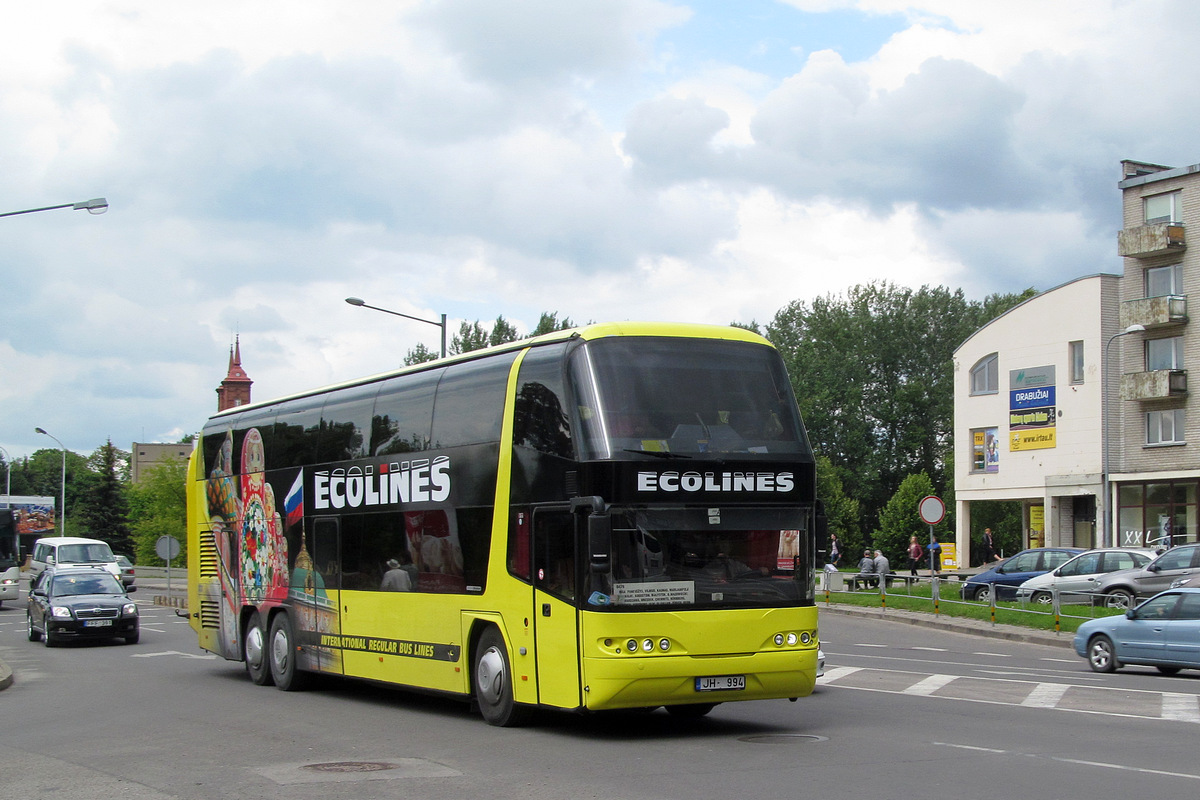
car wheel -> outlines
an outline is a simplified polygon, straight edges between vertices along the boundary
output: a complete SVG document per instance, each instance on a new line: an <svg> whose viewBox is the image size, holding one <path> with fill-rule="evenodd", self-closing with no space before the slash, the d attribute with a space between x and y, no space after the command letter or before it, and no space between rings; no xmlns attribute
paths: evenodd
<svg viewBox="0 0 1200 800"><path fill-rule="evenodd" d="M268 659L272 678L276 686L283 691L298 691L304 689L308 682L309 674L300 669L296 662L296 654L295 639L289 613L278 613L272 621L269 641Z"/></svg>
<svg viewBox="0 0 1200 800"><path fill-rule="evenodd" d="M136 645L140 640L140 631L135 631L125 636L124 640L127 645Z"/></svg>
<svg viewBox="0 0 1200 800"><path fill-rule="evenodd" d="M1051 594L1047 592L1035 592L1032 597L1032 601L1036 604L1047 606L1052 604L1053 600Z"/></svg>
<svg viewBox="0 0 1200 800"><path fill-rule="evenodd" d="M36 642L42 640L42 633L34 628L31 615L27 613L27 636L29 641Z"/></svg>
<svg viewBox="0 0 1200 800"><path fill-rule="evenodd" d="M1177 674L1181 671L1181 667L1167 666L1157 666L1156 668L1162 675L1173 676Z"/></svg>
<svg viewBox="0 0 1200 800"><path fill-rule="evenodd" d="M1116 670L1118 666L1112 641L1106 636L1100 635L1092 638L1088 643L1087 656L1089 665L1093 671L1100 673L1110 673Z"/></svg>
<svg viewBox="0 0 1200 800"><path fill-rule="evenodd" d="M1134 596L1130 591L1122 589L1118 589L1109 592L1106 597L1106 606L1110 608L1115 608L1128 609L1133 607L1134 603Z"/></svg>
<svg viewBox="0 0 1200 800"><path fill-rule="evenodd" d="M986 585L982 585L974 591L973 599L979 602L988 603L991 599L991 595L992 591L990 586Z"/></svg>
<svg viewBox="0 0 1200 800"><path fill-rule="evenodd" d="M272 676L267 658L266 645L266 634L263 628L261 618L258 612L253 612L247 624L244 640L245 658L247 673L254 684L262 686L271 684Z"/></svg>
<svg viewBox="0 0 1200 800"><path fill-rule="evenodd" d="M512 672L508 658L506 645L502 636L494 626L489 626L481 635L476 647L473 680L476 700L482 715L489 724L502 727L512 727L521 725L528 718L529 710L515 703L512 690Z"/></svg>
<svg viewBox="0 0 1200 800"><path fill-rule="evenodd" d="M697 719L706 715L714 709L717 703L707 703L705 704L691 704L666 706L666 710L670 715L687 719Z"/></svg>

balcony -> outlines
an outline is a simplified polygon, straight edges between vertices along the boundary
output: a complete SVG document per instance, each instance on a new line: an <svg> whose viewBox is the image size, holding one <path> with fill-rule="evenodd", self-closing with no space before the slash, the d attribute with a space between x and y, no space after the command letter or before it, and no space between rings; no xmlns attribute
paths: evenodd
<svg viewBox="0 0 1200 800"><path fill-rule="evenodd" d="M1119 316L1121 329L1125 329L1134 324L1140 324L1148 330L1187 323L1187 297L1180 295L1168 295L1127 301L1122 303Z"/></svg>
<svg viewBox="0 0 1200 800"><path fill-rule="evenodd" d="M1125 229L1118 232L1118 252L1121 257L1144 258L1166 254L1175 251L1180 251L1186 247L1185 230L1182 224L1165 222L1144 225Z"/></svg>
<svg viewBox="0 0 1200 800"><path fill-rule="evenodd" d="M1187 370L1157 370L1121 375L1120 388L1120 399L1127 401L1136 401L1159 400L1183 396L1187 394Z"/></svg>

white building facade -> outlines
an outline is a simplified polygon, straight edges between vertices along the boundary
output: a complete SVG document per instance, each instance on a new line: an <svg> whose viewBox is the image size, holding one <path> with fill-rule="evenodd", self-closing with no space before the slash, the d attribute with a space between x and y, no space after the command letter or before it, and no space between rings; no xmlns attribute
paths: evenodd
<svg viewBox="0 0 1200 800"><path fill-rule="evenodd" d="M988 501L1020 501L1023 509L1023 546L1100 546L1105 467L1103 407L1106 350L1117 327L1121 276L1099 274L1078 279L1042 293L1009 310L969 337L954 353L954 409L956 541L961 565L971 565L971 505Z"/></svg>

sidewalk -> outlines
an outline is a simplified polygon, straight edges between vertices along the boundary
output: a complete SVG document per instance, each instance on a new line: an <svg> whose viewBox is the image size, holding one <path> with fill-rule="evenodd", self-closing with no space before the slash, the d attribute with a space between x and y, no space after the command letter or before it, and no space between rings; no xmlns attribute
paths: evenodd
<svg viewBox="0 0 1200 800"><path fill-rule="evenodd" d="M989 621L907 610L872 608L850 605L828 604L817 602L818 615L835 614L883 619L898 623L934 628L950 632L1043 645L1062 647L1073 647L1074 633L1064 632L1056 635L1053 631L1042 631L1009 624L993 624Z"/></svg>

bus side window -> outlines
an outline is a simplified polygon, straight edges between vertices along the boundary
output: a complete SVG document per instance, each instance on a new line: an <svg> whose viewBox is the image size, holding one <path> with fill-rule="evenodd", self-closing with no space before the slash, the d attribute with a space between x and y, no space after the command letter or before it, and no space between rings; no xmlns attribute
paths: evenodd
<svg viewBox="0 0 1200 800"><path fill-rule="evenodd" d="M513 511L513 517L509 532L508 551L508 570L510 574L527 582L531 580L530 561L530 528L529 523L530 511L527 508Z"/></svg>
<svg viewBox="0 0 1200 800"><path fill-rule="evenodd" d="M567 510L538 512L534 518L534 575L537 588L570 601L574 599L576 566L574 527L574 517Z"/></svg>

